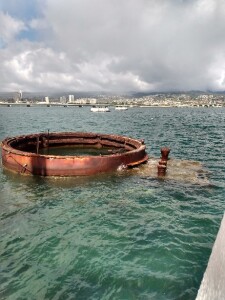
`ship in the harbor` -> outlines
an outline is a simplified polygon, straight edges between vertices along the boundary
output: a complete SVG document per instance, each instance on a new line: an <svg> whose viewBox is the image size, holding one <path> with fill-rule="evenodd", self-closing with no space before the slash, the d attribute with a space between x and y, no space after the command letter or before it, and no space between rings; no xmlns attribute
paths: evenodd
<svg viewBox="0 0 225 300"><path fill-rule="evenodd" d="M92 108L91 106L91 111L94 112L110 112L110 109L106 106L102 107L98 106L100 107L94 106Z"/></svg>
<svg viewBox="0 0 225 300"><path fill-rule="evenodd" d="M115 110L127 110L129 108L126 106L115 106Z"/></svg>

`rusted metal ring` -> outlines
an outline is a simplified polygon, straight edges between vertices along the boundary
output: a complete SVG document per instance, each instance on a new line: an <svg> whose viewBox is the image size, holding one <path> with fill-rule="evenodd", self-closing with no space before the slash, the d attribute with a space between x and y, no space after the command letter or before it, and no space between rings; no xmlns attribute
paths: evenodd
<svg viewBox="0 0 225 300"><path fill-rule="evenodd" d="M123 136L108 134L87 133L77 132L64 132L48 133L50 132L19 136L4 139L2 142L2 163L4 167L12 171L22 174L49 176L68 176L91 175L103 172L107 172L117 170L120 166L133 167L145 162L149 159L146 151L146 147L143 143L143 141ZM89 147L98 149L102 147L109 147L114 150L108 155L67 156L39 154L39 150L55 146L70 146Z"/></svg>

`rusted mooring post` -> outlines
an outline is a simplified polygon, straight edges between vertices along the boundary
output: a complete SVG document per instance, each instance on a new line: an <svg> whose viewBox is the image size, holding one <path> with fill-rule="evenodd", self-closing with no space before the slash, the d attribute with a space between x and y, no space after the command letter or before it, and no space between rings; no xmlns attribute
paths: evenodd
<svg viewBox="0 0 225 300"><path fill-rule="evenodd" d="M170 148L166 147L162 147L164 148L161 148L161 160L163 160L167 161L168 159L168 158L170 152Z"/></svg>
<svg viewBox="0 0 225 300"><path fill-rule="evenodd" d="M168 157L170 152L170 148L166 147L162 147L164 148L161 148L161 158L158 164L158 176L164 176L166 175L167 165Z"/></svg>

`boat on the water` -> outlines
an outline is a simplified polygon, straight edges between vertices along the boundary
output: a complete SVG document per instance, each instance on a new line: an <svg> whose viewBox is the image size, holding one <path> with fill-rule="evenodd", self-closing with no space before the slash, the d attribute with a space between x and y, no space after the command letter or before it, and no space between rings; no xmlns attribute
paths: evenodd
<svg viewBox="0 0 225 300"><path fill-rule="evenodd" d="M126 110L129 109L125 106L117 106L116 105L115 110Z"/></svg>
<svg viewBox="0 0 225 300"><path fill-rule="evenodd" d="M109 108L107 107L99 107L93 106L91 109L92 112L110 112Z"/></svg>

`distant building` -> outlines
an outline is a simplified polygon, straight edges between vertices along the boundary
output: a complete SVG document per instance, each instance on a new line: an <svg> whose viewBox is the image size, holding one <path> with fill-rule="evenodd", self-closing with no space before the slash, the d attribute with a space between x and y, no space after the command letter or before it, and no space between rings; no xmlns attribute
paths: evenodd
<svg viewBox="0 0 225 300"><path fill-rule="evenodd" d="M66 96L61 96L60 99L60 103L65 104L67 101Z"/></svg>
<svg viewBox="0 0 225 300"><path fill-rule="evenodd" d="M21 102L22 98L22 92L20 89L19 91L14 93L13 99L15 103L17 103Z"/></svg>
<svg viewBox="0 0 225 300"><path fill-rule="evenodd" d="M49 97L47 96L44 98L46 103L49 103Z"/></svg>
<svg viewBox="0 0 225 300"><path fill-rule="evenodd" d="M76 104L83 104L81 105L85 104L83 105L87 104L87 99L85 98L80 98L75 101Z"/></svg>
<svg viewBox="0 0 225 300"><path fill-rule="evenodd" d="M74 95L69 95L68 101L69 103L74 102Z"/></svg>
<svg viewBox="0 0 225 300"><path fill-rule="evenodd" d="M22 99L22 91L20 89L19 93L19 97L21 101Z"/></svg>
<svg viewBox="0 0 225 300"><path fill-rule="evenodd" d="M95 105L97 102L98 101L94 98L91 98L89 101L90 104Z"/></svg>

